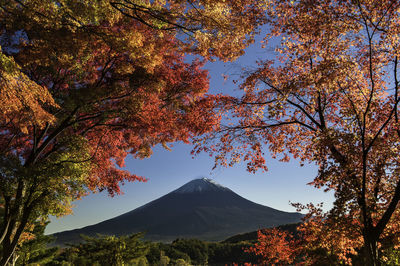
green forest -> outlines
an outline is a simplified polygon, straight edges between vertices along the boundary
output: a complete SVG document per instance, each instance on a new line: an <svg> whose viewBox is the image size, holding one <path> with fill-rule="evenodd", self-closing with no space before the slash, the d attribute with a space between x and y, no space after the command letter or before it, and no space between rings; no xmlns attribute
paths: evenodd
<svg viewBox="0 0 400 266"><path fill-rule="evenodd" d="M234 263L258 263L257 257L253 254L245 252L248 247L256 241L256 232L252 234L253 239L241 240L235 238L220 242L207 242L196 239L177 239L171 243L162 243L150 242L142 240L143 234L141 233L121 237L99 235L95 237L90 237L82 235L82 243L70 245L63 247L50 247L54 237L43 235L43 231L37 233L36 238L23 244L13 259L15 260L15 265L83 265L113 265L117 266L126 265L216 265L231 265Z"/></svg>

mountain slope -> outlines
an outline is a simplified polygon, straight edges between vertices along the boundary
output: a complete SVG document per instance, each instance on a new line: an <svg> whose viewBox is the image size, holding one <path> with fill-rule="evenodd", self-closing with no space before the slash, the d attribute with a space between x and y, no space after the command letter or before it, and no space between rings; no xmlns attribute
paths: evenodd
<svg viewBox="0 0 400 266"><path fill-rule="evenodd" d="M124 214L97 224L78 229L54 234L57 238L57 244L62 244L68 242L77 242L80 234L95 235L96 233L122 235L143 231L147 232L145 237L150 240L157 241L171 241L177 238L196 238L204 240L222 240L235 234L252 231L261 228L299 222L302 216L301 214L284 212L252 202L240 196L229 189L220 185L209 179L202 178L191 181L174 191L145 205Z"/></svg>

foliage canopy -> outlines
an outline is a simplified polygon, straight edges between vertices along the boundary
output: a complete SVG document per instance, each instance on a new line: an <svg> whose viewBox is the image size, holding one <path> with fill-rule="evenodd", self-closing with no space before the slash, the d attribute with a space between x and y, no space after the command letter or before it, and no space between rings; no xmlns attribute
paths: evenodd
<svg viewBox="0 0 400 266"><path fill-rule="evenodd" d="M317 163L319 170L318 175L311 184L318 188L335 191L334 208L327 214L322 214L310 205L311 213L323 215L317 224L334 227L320 230L320 237L329 241L319 240L318 244L333 243L337 253L345 256L356 249L366 257L365 263L369 265L379 264L384 246L388 243L397 247L399 242L399 212L397 207L400 199L399 152L400 138L398 109L400 100L398 67L400 28L400 6L398 1L376 1L372 0L342 1L331 0L321 1L268 1L268 23L270 31L265 38L265 45L272 38L279 43L276 48L276 60L259 61L258 69L249 74L241 85L243 97L225 97L220 100L220 108L227 111L233 123L220 126L219 130L208 135L209 145L204 147L200 141L197 149L216 153L216 164L231 165L243 159L251 172L261 169L267 170L264 154L264 148L283 161L288 161L290 156L303 162ZM336 232L349 232L342 235Z"/></svg>
<svg viewBox="0 0 400 266"><path fill-rule="evenodd" d="M3 252L0 264L4 265L14 251L27 225L50 214L61 215L68 213L72 202L91 191L107 191L111 196L120 193L120 183L145 179L122 169L125 157L130 153L135 159L151 156L151 148L158 143L168 148L167 143L180 140L186 142L193 136L210 130L218 123L219 117L212 114L209 107L214 100L204 100L203 95L208 91L208 74L201 68L205 60L216 58L227 60L234 60L252 40L257 28L264 20L264 7L255 2L241 1L77 1L31 0L25 1L0 1L0 42L1 46L0 59L0 202L4 212L0 227L0 240ZM203 62L194 60L188 63L183 60L188 53L205 56Z"/></svg>

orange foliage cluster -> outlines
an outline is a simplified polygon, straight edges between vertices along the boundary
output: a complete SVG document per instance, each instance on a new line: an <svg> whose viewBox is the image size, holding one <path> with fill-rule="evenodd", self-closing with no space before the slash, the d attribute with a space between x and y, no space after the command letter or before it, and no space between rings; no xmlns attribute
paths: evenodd
<svg viewBox="0 0 400 266"><path fill-rule="evenodd" d="M285 231L282 231L276 228L270 229L258 230L258 242L253 246L245 250L246 252L253 253L258 256L262 258L262 263L266 265L288 265L292 263L295 255L294 248L295 243L291 234Z"/></svg>
<svg viewBox="0 0 400 266"><path fill-rule="evenodd" d="M91 191L106 190L111 195L121 193L120 186L125 181L146 180L141 177L122 169L126 156L130 154L137 159L151 156L151 148L160 143L168 149L167 143L178 141L188 142L191 137L214 129L219 122L220 114L212 112L217 97L204 98L208 88L208 72L202 68L205 61L213 59L233 60L243 53L243 49L252 42L257 29L265 20L265 6L246 1L124 1L76 1L30 0L26 1L4 1L0 3L1 35L2 48L0 55L0 168L8 176L0 176L0 203L4 211L4 218L0 228L0 240L3 244L3 254L0 264L6 264L9 255L13 253L19 239L29 221L49 214L62 215L70 211L72 201ZM188 53L203 56L202 62L195 60L185 63L185 57Z"/></svg>
<svg viewBox="0 0 400 266"><path fill-rule="evenodd" d="M242 160L247 162L248 170L253 172L259 169L267 170L264 154L266 148L273 156L285 162L292 158L299 160L302 165L306 162L318 165L319 171L311 185L335 192L335 202L329 216L336 229L338 254L352 253L353 249L362 246L366 264L377 265L382 253L381 247L387 238L397 238L397 212L397 208L400 198L400 126L399 114L400 90L398 65L400 38L400 2L371 0L349 1L326 0L320 1L292 0L274 1L267 1L269 6L267 19L270 30L263 42L269 49L268 42L274 39L276 59L260 61L257 69L247 74L242 84L243 96L228 99L216 108L224 110L231 119L216 132L210 132L206 146L200 139L196 148L216 155L216 164L229 166ZM346 226L355 228L357 237L346 239ZM353 244L347 252L344 247Z"/></svg>

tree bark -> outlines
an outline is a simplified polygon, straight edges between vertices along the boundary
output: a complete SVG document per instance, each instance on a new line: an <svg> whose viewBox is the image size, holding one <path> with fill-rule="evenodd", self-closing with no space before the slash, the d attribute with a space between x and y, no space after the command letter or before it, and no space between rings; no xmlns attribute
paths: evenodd
<svg viewBox="0 0 400 266"><path fill-rule="evenodd" d="M29 205L25 206L22 210L22 215L19 220L21 220L17 226L17 221L13 218L11 223L13 230L9 229L4 240L2 244L3 249L2 256L0 262L0 266L5 266L9 263L12 263L12 259L14 255L19 240L28 222L34 206L40 202L38 201L34 201Z"/></svg>
<svg viewBox="0 0 400 266"><path fill-rule="evenodd" d="M2 266L6 266L10 262L15 251L16 245L13 247L12 247L10 242L9 239L5 239L5 241L3 241L3 245L2 246L3 250L2 253L2 257L0 261L0 265Z"/></svg>
<svg viewBox="0 0 400 266"><path fill-rule="evenodd" d="M379 259L379 255L377 247L377 239L375 239L369 235L365 235L367 236L364 236L364 249L366 261L366 265L376 266L380 266L381 264Z"/></svg>

